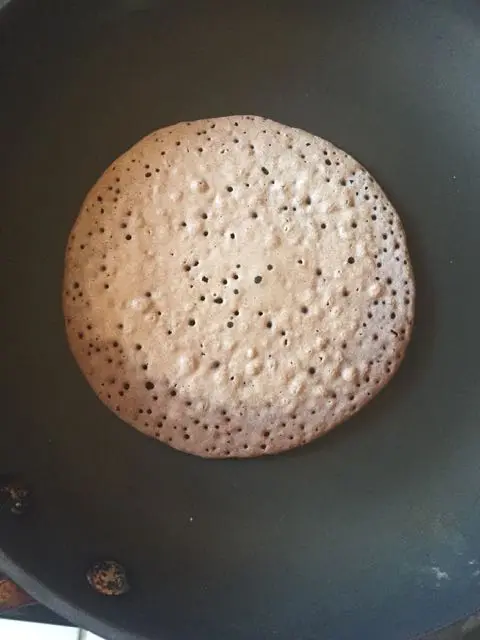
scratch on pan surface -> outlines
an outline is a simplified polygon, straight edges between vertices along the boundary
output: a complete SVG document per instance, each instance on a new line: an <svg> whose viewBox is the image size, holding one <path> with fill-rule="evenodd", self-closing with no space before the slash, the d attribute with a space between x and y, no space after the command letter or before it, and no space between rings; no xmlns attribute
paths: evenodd
<svg viewBox="0 0 480 640"><path fill-rule="evenodd" d="M441 569L441 568L437 566L433 566L432 565L431 570L435 577L438 581L445 580L450 580L450 577L448 573L442 570Z"/></svg>

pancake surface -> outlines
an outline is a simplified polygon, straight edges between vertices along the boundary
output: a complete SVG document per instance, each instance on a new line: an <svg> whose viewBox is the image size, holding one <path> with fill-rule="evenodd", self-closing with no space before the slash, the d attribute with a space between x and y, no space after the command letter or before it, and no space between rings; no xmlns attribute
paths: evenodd
<svg viewBox="0 0 480 640"><path fill-rule="evenodd" d="M402 360L412 329L414 301L414 281L402 226L398 215L373 177L355 159L319 137L256 116L237 116L177 124L150 134L114 162L88 194L68 240L63 295L68 341L81 370L100 399L123 420L143 432L181 450L206 457L246 457L277 453L312 441L360 409L388 382Z"/></svg>

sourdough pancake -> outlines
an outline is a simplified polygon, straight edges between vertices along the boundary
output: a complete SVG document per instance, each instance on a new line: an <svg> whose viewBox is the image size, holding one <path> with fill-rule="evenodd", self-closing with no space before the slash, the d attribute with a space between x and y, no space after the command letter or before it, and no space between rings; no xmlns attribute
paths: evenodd
<svg viewBox="0 0 480 640"><path fill-rule="evenodd" d="M82 371L99 398L129 425L178 449L206 457L246 457L277 453L310 442L356 412L378 393L398 368L410 337L414 305L414 281L400 218L374 178L352 157L320 137L255 116L237 116L177 124L150 134L114 162L88 194L67 243L63 299L69 345Z"/></svg>

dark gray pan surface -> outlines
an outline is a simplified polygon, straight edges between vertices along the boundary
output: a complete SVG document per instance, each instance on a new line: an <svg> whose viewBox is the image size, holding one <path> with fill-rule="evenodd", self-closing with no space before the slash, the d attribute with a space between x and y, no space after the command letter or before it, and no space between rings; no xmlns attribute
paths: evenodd
<svg viewBox="0 0 480 640"><path fill-rule="evenodd" d="M12 1L0 16L0 190L2 278L2 429L0 445L0 472L21 472L35 489L35 506L22 520L0 512L0 562L45 604L108 637L159 640L404 640L480 609L480 282L480 4L472 0L416 1L166 2L150 0ZM378 399L343 427L306 448L271 459L211 462L180 454L125 427L94 397L69 354L64 335L60 295L65 240L86 190L116 156L149 131L172 122L232 113L255 113L320 134L359 158L382 184L404 219L417 280L417 324L408 356L397 377ZM107 599L92 592L83 575L91 560L114 556L128 567L133 590L121 599Z"/></svg>

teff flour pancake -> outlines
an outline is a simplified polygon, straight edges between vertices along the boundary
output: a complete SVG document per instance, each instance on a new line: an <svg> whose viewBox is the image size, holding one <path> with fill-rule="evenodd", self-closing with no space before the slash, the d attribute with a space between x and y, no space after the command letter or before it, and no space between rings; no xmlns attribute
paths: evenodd
<svg viewBox="0 0 480 640"><path fill-rule="evenodd" d="M76 360L99 398L129 425L176 448L206 457L248 456L277 453L311 441L360 409L385 385L399 365L409 339L413 319L414 283L403 230L398 215L372 176L351 157L320 137L257 117L239 116L177 124L150 134L112 164L88 194L68 241L64 286L64 308L69 342Z"/></svg>

